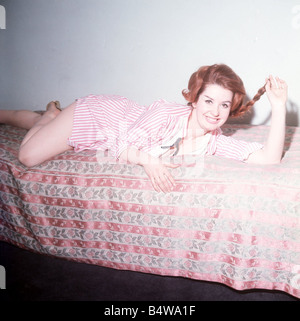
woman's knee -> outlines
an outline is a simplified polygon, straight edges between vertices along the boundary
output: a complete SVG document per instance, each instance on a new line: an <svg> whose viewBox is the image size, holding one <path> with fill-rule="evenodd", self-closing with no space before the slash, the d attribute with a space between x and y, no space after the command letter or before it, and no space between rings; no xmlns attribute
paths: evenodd
<svg viewBox="0 0 300 321"><path fill-rule="evenodd" d="M21 163L27 167L32 167L39 164L38 160L35 157L29 150L23 147L21 147L18 154L18 159Z"/></svg>
<svg viewBox="0 0 300 321"><path fill-rule="evenodd" d="M67 140L71 135L72 131L73 119L73 115L75 104L72 104L64 110L54 119L46 125L42 127L38 130L31 136L27 139L22 142L19 152L18 158L21 163L28 167L32 167L40 164L68 150L73 149L68 144Z"/></svg>

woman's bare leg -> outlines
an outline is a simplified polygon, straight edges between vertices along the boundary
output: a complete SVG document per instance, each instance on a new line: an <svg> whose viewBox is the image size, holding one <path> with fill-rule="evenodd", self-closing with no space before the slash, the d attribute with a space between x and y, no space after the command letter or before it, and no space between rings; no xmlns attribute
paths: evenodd
<svg viewBox="0 0 300 321"><path fill-rule="evenodd" d="M73 123L73 115L75 107L75 103L73 103L55 116L51 110L47 110L34 126L29 130L22 143L19 152L19 159L25 166L31 167L39 164L55 156L68 150L73 149L67 143L68 138L71 136Z"/></svg>
<svg viewBox="0 0 300 321"><path fill-rule="evenodd" d="M14 126L22 128L27 130L33 127L36 122L41 118L41 115L35 112L26 110L1 110L0 113L0 124L5 124Z"/></svg>
<svg viewBox="0 0 300 321"><path fill-rule="evenodd" d="M36 112L27 110L0 110L0 124L5 124L10 125L29 130L30 129L38 122L39 122L42 117L42 115ZM55 117L60 111L60 107L58 102L51 101L47 106L45 111L50 112L48 116L50 115L50 113ZM58 103L58 107L57 109L56 103Z"/></svg>
<svg viewBox="0 0 300 321"><path fill-rule="evenodd" d="M40 118L36 118L36 121L30 129L29 131L24 138L22 142L21 146L25 144L32 136L44 126L54 119L61 111L62 110L57 108L55 102L52 101L47 105L46 110ZM29 113L28 115L27 123L29 126L30 121L29 120Z"/></svg>

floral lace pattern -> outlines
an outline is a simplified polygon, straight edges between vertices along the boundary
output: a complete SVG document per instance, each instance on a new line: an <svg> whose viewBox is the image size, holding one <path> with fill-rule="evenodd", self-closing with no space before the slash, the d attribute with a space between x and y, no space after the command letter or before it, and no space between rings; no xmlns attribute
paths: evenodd
<svg viewBox="0 0 300 321"><path fill-rule="evenodd" d="M0 240L42 253L77 261L119 269L219 282L239 290L258 288L280 290L300 298L300 128L287 127L285 154L282 164L269 166L249 165L232 160L209 156L184 158L176 156L173 161L183 165L171 171L177 183L176 188L169 194L155 193L142 167L117 162L104 152L84 151L76 154L72 151L66 152L43 164L29 169L20 164L17 159L18 148L26 131L12 127L0 125ZM263 142L269 129L264 126L231 125L223 128L224 134L247 141Z"/></svg>

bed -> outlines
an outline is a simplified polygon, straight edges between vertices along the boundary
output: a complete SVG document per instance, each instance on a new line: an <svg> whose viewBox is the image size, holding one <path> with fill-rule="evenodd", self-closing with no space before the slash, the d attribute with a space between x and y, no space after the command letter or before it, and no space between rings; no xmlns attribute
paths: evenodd
<svg viewBox="0 0 300 321"><path fill-rule="evenodd" d="M43 164L29 169L22 165L17 158L18 149L26 130L0 124L0 240L38 253L110 268L221 283L237 290L261 289L282 291L300 299L300 128L288 126L286 132L285 154L281 164L268 166L249 165L236 161L212 156L183 158L175 157L174 161L183 165L171 171L177 182L176 188L169 194L155 193L142 167L117 162L105 152L85 151L76 154L72 151L66 152ZM223 133L242 140L261 142L265 140L268 130L267 126L224 125Z"/></svg>

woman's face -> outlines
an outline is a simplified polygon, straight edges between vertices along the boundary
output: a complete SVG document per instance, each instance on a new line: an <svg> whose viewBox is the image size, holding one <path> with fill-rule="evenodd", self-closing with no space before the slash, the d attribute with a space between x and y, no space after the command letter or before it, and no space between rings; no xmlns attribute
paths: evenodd
<svg viewBox="0 0 300 321"><path fill-rule="evenodd" d="M206 132L212 131L222 126L227 120L229 116L230 111L233 97L233 92L218 85L212 84L207 86L205 90L201 93L197 102L192 104L194 108L194 126L198 126Z"/></svg>

